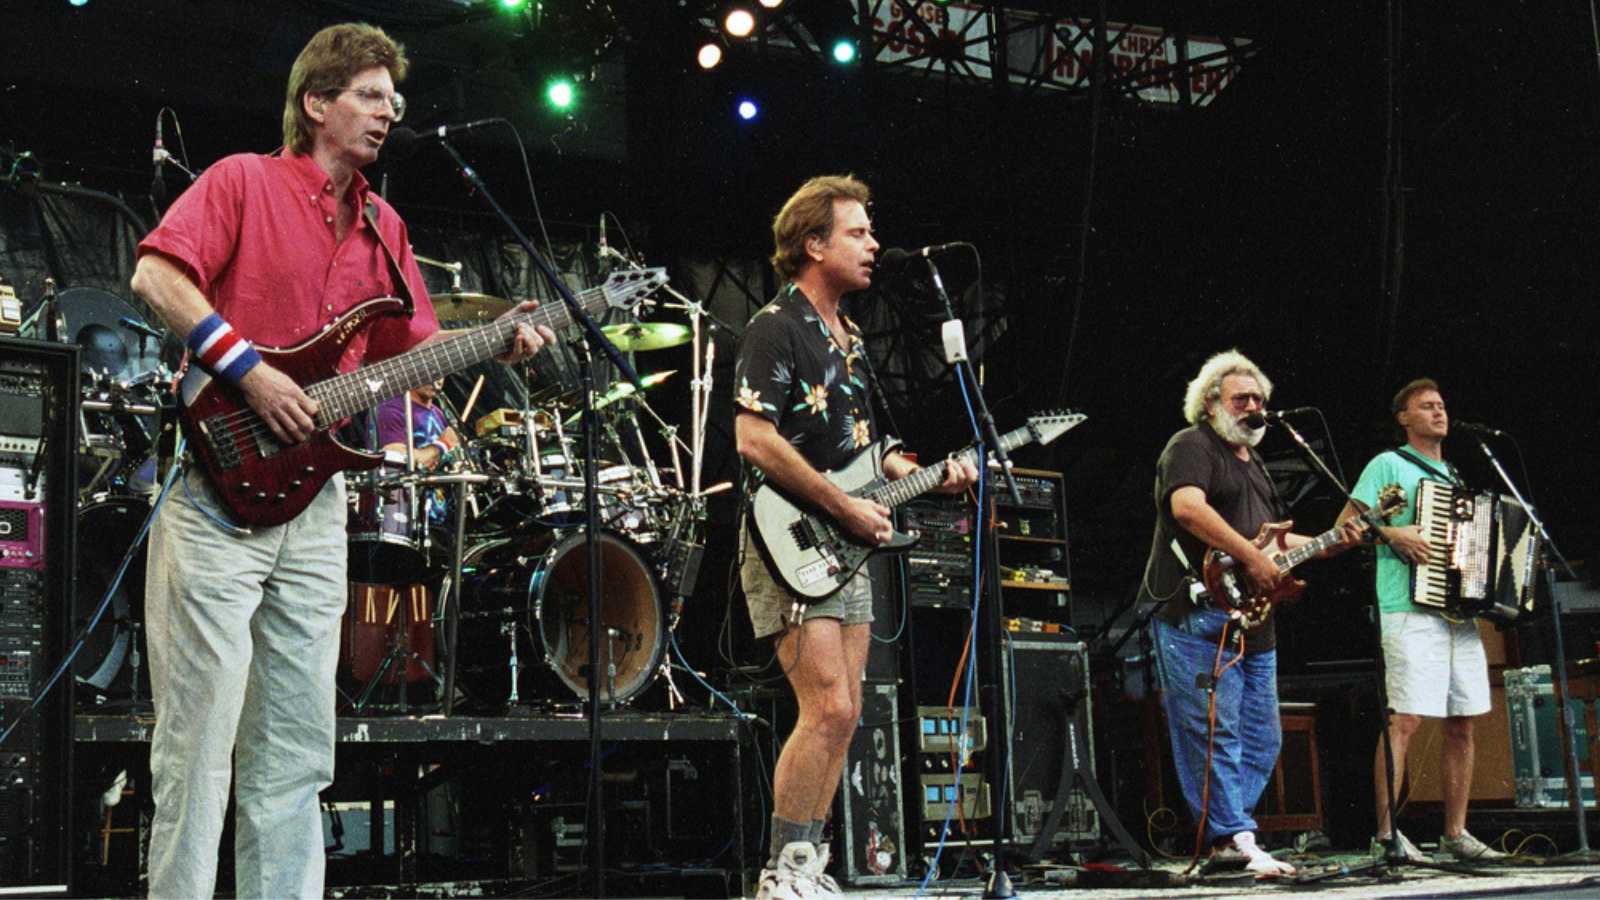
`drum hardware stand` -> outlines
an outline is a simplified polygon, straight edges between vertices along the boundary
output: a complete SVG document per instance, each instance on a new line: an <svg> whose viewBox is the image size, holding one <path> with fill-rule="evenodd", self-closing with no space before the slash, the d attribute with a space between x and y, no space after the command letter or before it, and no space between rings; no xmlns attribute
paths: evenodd
<svg viewBox="0 0 1600 900"><path fill-rule="evenodd" d="M586 441L584 479L586 487L584 498L589 602L597 617L602 608L597 507L595 462L594 391L591 351L596 348L603 352L623 377L642 393L644 388L636 372L613 343L607 339L558 274L543 257L449 140L441 138L438 143L453 159L463 177L490 206L568 309L574 323L580 326L581 352L578 358ZM585 839L593 853L589 857L593 897L605 897L605 851L601 732L598 669L590 665L588 715L590 720L589 799ZM455 554L456 590L459 595L464 523L462 504L458 504ZM446 714L453 696L457 628L450 628L451 653L447 681ZM591 662L599 658L600 631L590 628L589 655Z"/></svg>
<svg viewBox="0 0 1600 900"><path fill-rule="evenodd" d="M471 484L489 481L489 476L476 473L458 473L419 479L432 484L449 484L455 487L454 524L451 568L440 586L434 621L443 625L447 656L442 686L444 695L441 706L442 715L449 718L453 713L456 689L457 655L460 622L460 598L463 582L465 527L465 510L471 499Z"/></svg>
<svg viewBox="0 0 1600 900"><path fill-rule="evenodd" d="M508 706L515 706L520 704L519 686L521 663L517 650L517 628L515 614L507 620L504 631L508 638L509 656L510 687L507 700Z"/></svg>
<svg viewBox="0 0 1600 900"><path fill-rule="evenodd" d="M1590 848L1584 804L1574 715L1567 701L1569 686L1561 618L1562 613L1560 597L1555 588L1555 574L1552 566L1544 565L1544 572L1548 593L1554 648L1555 671L1553 681L1556 691L1554 699L1560 712L1559 721L1565 734L1565 777L1569 805L1576 818L1578 849L1557 858L1562 862L1600 863L1600 854ZM1537 534L1571 579L1578 579L1575 571L1555 542L1534 507L1518 490L1499 460L1487 444L1485 433L1479 432L1475 437L1477 444L1492 466L1501 482L1523 507ZM1498 431L1488 431L1487 436L1497 435L1510 436Z"/></svg>
<svg viewBox="0 0 1600 900"><path fill-rule="evenodd" d="M137 708L142 702L139 693L139 680L142 658L138 648L138 644L141 625L139 621L130 617L129 624L131 631L130 656L131 674L129 704Z"/></svg>
<svg viewBox="0 0 1600 900"><path fill-rule="evenodd" d="M688 486L680 455L680 449L693 455L694 448L678 437L678 428L664 421L648 402L642 398L637 398L638 408L642 409L658 424L657 432L667 444L670 452L675 479L679 490L686 490ZM659 483L659 476L655 476L655 480ZM641 433L641 445L644 439Z"/></svg>
<svg viewBox="0 0 1600 900"><path fill-rule="evenodd" d="M405 605L406 612L400 615L399 638L391 640L389 650L375 672L367 681L351 705L352 711L359 713L366 707L372 694L398 659L400 668L396 709L402 716L409 712L408 690L409 685L405 676L405 667L412 661L417 662L438 686L443 680L433 667L411 647L410 628L413 623L409 618L410 602ZM393 597L398 602L398 590Z"/></svg>
<svg viewBox="0 0 1600 900"><path fill-rule="evenodd" d="M607 637L606 645L607 659L607 671L608 694L614 707L617 703L616 680L617 669L614 658L616 641L622 638L622 633L614 627L606 626L605 630Z"/></svg>

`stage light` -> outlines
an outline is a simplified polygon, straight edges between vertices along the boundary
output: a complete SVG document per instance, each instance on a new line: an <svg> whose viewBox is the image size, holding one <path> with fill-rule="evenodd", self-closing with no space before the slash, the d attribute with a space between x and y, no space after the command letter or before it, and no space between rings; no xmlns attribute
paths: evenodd
<svg viewBox="0 0 1600 900"><path fill-rule="evenodd" d="M576 98L575 86L571 80L566 78L558 78L548 83L546 90L546 96L550 104L558 110L565 110L571 107Z"/></svg>
<svg viewBox="0 0 1600 900"><path fill-rule="evenodd" d="M785 0L759 0L761 6L767 9L776 9L780 7Z"/></svg>
<svg viewBox="0 0 1600 900"><path fill-rule="evenodd" d="M737 105L736 110L740 118L746 121L752 120L759 114L759 107L755 102L749 99L741 99Z"/></svg>
<svg viewBox="0 0 1600 900"><path fill-rule="evenodd" d="M69 0L69 4L74 7L81 7L86 6L89 0Z"/></svg>
<svg viewBox="0 0 1600 900"><path fill-rule="evenodd" d="M835 61L842 64L852 63L856 57L856 47L854 42L848 39L837 39L832 46L832 56Z"/></svg>
<svg viewBox="0 0 1600 900"><path fill-rule="evenodd" d="M726 15L723 23L724 29L730 36L737 38L746 38L755 30L755 16L747 9L740 7L733 7Z"/></svg>
<svg viewBox="0 0 1600 900"><path fill-rule="evenodd" d="M523 6L526 0L499 0L503 8L510 9L514 9Z"/></svg>
<svg viewBox="0 0 1600 900"><path fill-rule="evenodd" d="M713 40L704 44L699 48L696 59L700 67L707 70L714 68L721 62L723 55L721 47Z"/></svg>

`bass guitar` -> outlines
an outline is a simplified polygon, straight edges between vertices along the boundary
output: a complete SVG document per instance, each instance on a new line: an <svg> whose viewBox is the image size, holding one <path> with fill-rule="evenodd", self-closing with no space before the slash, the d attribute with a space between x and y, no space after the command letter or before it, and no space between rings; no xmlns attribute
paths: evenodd
<svg viewBox="0 0 1600 900"><path fill-rule="evenodd" d="M857 540L824 514L808 511L810 507L768 483L756 492L751 509L757 545L771 569L804 605L824 599L842 588L875 552L904 550L915 543L919 535L895 530L887 544L874 545ZM939 486L945 480L947 466L959 459L979 465L975 448L949 460L924 467L899 480L888 481L881 472L881 441L864 449L843 468L821 474L850 496L872 500L892 509ZM1065 413L1031 416L1026 425L1001 436L1001 443L1007 451L1032 443L1046 445L1087 418L1083 414Z"/></svg>
<svg viewBox="0 0 1600 900"><path fill-rule="evenodd" d="M319 404L313 436L300 444L282 444L246 401L240 389L191 364L178 387L180 421L189 445L214 485L221 503L239 524L271 527L289 520L306 508L333 474L345 470L367 470L382 464L383 455L355 449L338 441L333 430L350 415L510 350L517 324L544 324L558 331L573 322L563 302L546 304L343 374L336 367L351 339L376 317L398 313L406 304L396 297L379 297L361 303L303 342L287 348L256 348L265 362L284 372ZM667 282L664 268L614 271L604 283L576 295L584 310L594 316L609 308L632 310L645 295Z"/></svg>
<svg viewBox="0 0 1600 900"><path fill-rule="evenodd" d="M1303 580L1283 577L1272 590L1261 590L1252 583L1233 557L1217 548L1210 548L1205 556L1201 577L1215 605L1233 614L1247 629L1264 623L1276 604L1299 597L1307 586ZM1280 573L1285 573L1343 541L1342 526L1335 526L1295 549L1288 549L1285 540L1293 526L1292 521L1263 524L1253 544L1267 552ZM1399 485L1391 485L1380 491L1377 506L1359 514L1368 529L1387 523L1388 518L1404 510L1407 500L1405 490Z"/></svg>

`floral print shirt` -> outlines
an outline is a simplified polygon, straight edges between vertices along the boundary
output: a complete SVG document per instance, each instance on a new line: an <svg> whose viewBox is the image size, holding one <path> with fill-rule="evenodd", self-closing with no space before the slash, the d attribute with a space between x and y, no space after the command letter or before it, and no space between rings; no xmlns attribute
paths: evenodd
<svg viewBox="0 0 1600 900"><path fill-rule="evenodd" d="M822 472L841 468L878 437L870 413L866 364L861 360L865 350L859 328L841 312L841 320L849 335L848 349L839 345L804 293L791 282L751 319L738 347L734 376L735 414L753 413L768 419L811 465ZM761 473L753 468L752 488L760 485Z"/></svg>

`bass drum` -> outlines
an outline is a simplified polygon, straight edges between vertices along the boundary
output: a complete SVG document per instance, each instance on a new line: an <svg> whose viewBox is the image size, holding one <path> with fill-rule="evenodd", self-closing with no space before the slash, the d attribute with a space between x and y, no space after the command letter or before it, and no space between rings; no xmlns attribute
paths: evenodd
<svg viewBox="0 0 1600 900"><path fill-rule="evenodd" d="M137 644L143 645L143 622L147 544L139 546L98 625L87 634L84 645L72 664L82 703L128 698L133 692L131 659ZM89 623L151 508L147 498L113 497L82 507L77 514L78 541L77 586L71 632L81 632ZM148 671L141 662L139 696L149 698ZM142 660L146 657L142 646L136 647Z"/></svg>
<svg viewBox="0 0 1600 900"><path fill-rule="evenodd" d="M459 679L480 704L499 707L511 701L513 640L519 669L515 684L515 699L520 702L571 703L573 698L587 702L590 607L587 589L588 553L583 529L568 529L486 542L468 550L463 561ZM603 624L608 632L602 636L601 700L610 704L628 703L653 682L665 653L665 617L660 591L647 558L630 539L603 529L599 535Z"/></svg>

